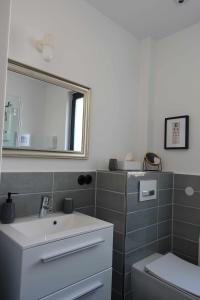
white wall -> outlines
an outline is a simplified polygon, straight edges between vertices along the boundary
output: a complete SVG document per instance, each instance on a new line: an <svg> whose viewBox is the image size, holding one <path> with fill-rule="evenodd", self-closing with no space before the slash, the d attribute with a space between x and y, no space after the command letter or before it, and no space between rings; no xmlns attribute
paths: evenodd
<svg viewBox="0 0 200 300"><path fill-rule="evenodd" d="M3 158L3 171L74 170L93 170L106 167L110 157L123 156L129 151L138 152L139 139L138 120L138 105L137 96L138 78L139 44L135 38L105 17L91 6L82 0L13 0L10 46L9 57L19 61L59 75L92 88L91 122L89 156L89 160L85 161L32 159ZM55 56L51 63L47 63L42 60L41 56L32 46L33 38L42 38L45 33L52 33L55 40Z"/></svg>
<svg viewBox="0 0 200 300"><path fill-rule="evenodd" d="M9 41L10 21L11 1L9 0L2 0L0 3L0 172L2 166L1 162L2 152L3 132L4 112L5 101L6 91L7 69L8 47Z"/></svg>
<svg viewBox="0 0 200 300"><path fill-rule="evenodd" d="M139 106L139 110L138 114L139 118L138 123L140 135L139 152L141 162L142 161L146 152L148 152L148 148L149 140L151 140L151 132L149 132L151 126L151 122L149 118L151 109L152 98L153 86L153 81L154 59L155 43L151 38L147 38L141 41L140 50L140 58L139 79L138 96Z"/></svg>
<svg viewBox="0 0 200 300"><path fill-rule="evenodd" d="M160 154L164 162L164 169L183 173L200 174L200 24L198 24L159 41L155 44L154 87L154 92L151 104L152 108L150 114L150 125L151 140L149 143L149 150L152 150ZM164 117L184 115L190 114L190 150L163 150L164 136Z"/></svg>

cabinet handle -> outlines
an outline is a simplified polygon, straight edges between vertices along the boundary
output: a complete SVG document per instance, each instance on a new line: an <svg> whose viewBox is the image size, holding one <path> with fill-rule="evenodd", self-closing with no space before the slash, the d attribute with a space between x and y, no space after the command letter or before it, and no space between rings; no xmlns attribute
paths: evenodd
<svg viewBox="0 0 200 300"><path fill-rule="evenodd" d="M68 292L66 292L67 294L63 295L62 293L59 298L60 291L57 292L51 295L40 299L41 300L53 299L57 298L55 299L70 300L77 300L92 293L93 293L100 288L101 288L105 285L102 282L98 281L96 281L88 286L84 287L79 291L74 292L71 296L68 295ZM58 295L58 298L57 297Z"/></svg>
<svg viewBox="0 0 200 300"><path fill-rule="evenodd" d="M79 299L84 296L85 296L94 292L98 289L102 287L103 287L103 282L102 284L99 280L99 282L97 282L91 285L90 287L86 288L83 290L77 293L75 293L77 294L73 296L68 300L75 300Z"/></svg>
<svg viewBox="0 0 200 300"><path fill-rule="evenodd" d="M100 239L96 239L91 242L79 244L78 246L72 247L65 250L61 252L57 252L49 256L48 256L41 258L41 262L44 263L48 263L48 262L56 260L76 253L79 252L95 247L104 242L106 240Z"/></svg>

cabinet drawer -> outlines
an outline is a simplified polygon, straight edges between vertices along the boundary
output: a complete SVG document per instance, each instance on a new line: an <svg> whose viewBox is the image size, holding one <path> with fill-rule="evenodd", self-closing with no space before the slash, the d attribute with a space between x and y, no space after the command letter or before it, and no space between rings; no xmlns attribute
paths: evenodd
<svg viewBox="0 0 200 300"><path fill-rule="evenodd" d="M112 273L112 269L110 269L105 271L88 278L68 287L63 289L48 296L40 299L41 300L87 300L110 300L111 298L111 287Z"/></svg>
<svg viewBox="0 0 200 300"><path fill-rule="evenodd" d="M112 251L113 229L112 227L65 239L40 246L28 249L23 252L22 269L21 280L22 284L21 289L21 300L35 300L44 297L44 295L50 294L72 284L111 267L112 265Z"/></svg>

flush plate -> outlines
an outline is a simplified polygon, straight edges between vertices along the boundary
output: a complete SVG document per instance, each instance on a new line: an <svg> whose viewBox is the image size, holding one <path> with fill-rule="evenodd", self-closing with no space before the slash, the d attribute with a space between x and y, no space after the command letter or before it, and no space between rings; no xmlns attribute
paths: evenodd
<svg viewBox="0 0 200 300"><path fill-rule="evenodd" d="M157 180L140 180L140 186L139 197L139 201L145 201L157 199Z"/></svg>

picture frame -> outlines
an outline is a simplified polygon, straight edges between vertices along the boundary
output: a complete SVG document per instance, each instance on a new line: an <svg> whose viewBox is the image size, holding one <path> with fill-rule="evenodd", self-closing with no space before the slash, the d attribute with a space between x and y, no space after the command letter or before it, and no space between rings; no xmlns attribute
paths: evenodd
<svg viewBox="0 0 200 300"><path fill-rule="evenodd" d="M188 149L189 147L189 116L187 115L184 115L180 116L165 118L165 125L164 144L164 149Z"/></svg>

